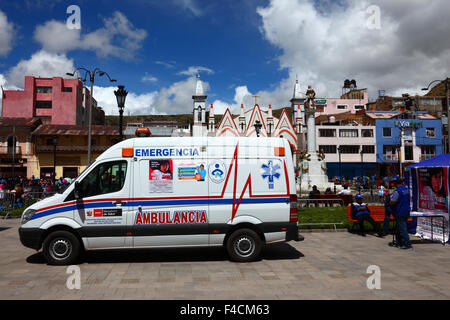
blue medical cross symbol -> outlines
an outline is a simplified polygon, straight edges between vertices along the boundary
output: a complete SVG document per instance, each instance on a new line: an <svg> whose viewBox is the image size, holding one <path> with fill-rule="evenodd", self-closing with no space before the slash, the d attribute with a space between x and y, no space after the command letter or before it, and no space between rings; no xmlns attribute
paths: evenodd
<svg viewBox="0 0 450 320"><path fill-rule="evenodd" d="M268 178L269 189L274 189L274 178L279 179L281 174L276 171L280 169L280 166L277 164L275 165L274 166L272 161L269 161L267 165L265 164L262 165L262 170L263 168L264 172L262 175L262 177L263 179Z"/></svg>

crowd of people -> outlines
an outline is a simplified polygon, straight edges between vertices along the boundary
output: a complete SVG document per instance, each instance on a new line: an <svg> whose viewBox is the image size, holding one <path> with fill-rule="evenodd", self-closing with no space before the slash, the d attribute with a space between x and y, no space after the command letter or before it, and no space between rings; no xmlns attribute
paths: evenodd
<svg viewBox="0 0 450 320"><path fill-rule="evenodd" d="M64 191L70 183L69 179L60 178L54 182L52 179L33 177L29 178L18 176L10 177L12 176L4 176L0 174L0 202L8 198L7 194L13 194L15 204L20 206L27 198L35 198L40 199L58 192Z"/></svg>

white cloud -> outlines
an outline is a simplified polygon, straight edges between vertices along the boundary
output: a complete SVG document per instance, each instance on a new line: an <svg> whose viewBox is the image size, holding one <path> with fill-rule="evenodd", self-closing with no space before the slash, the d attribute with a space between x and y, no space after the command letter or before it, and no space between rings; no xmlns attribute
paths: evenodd
<svg viewBox="0 0 450 320"><path fill-rule="evenodd" d="M129 92L126 98L124 113L126 116L129 112L131 115L154 114L158 113L154 106L155 99L157 95L157 92L151 92L142 94L138 94L131 92ZM114 92L118 87L104 87L94 86L94 94L93 96L97 101L98 106L102 107L106 115L117 115L119 114L117 105L117 101Z"/></svg>
<svg viewBox="0 0 450 320"><path fill-rule="evenodd" d="M51 20L42 25L37 26L34 33L34 39L39 42L42 46L44 50L51 52L65 52L79 48L81 46L80 31L79 29L68 29L65 23L59 22L60 21Z"/></svg>
<svg viewBox="0 0 450 320"><path fill-rule="evenodd" d="M413 2L404 0L395 1L385 0L350 0L324 7L312 0L272 0L267 6L258 8L257 12L262 18L261 32L270 43L282 50L282 54L278 58L281 69L287 68L289 76L280 82L275 89L259 92L261 102L288 106L297 73L303 89L312 84L318 96L339 97L344 79L356 79L360 88L369 88L369 94L374 99L378 89L386 89L388 94L416 93L431 80L444 78L450 69L450 43L446 41L450 27L447 10L441 10L448 7L447 0L414 0ZM379 5L381 12L381 30L371 30L366 26L370 15L365 11L371 5Z"/></svg>
<svg viewBox="0 0 450 320"><path fill-rule="evenodd" d="M54 76L67 77L65 73L74 71L74 64L73 59L69 59L65 54L60 54L52 53L42 50L32 55L29 60L22 60L8 71L7 76L8 84L11 85L23 88L24 80L24 76L47 77L56 77Z"/></svg>
<svg viewBox="0 0 450 320"><path fill-rule="evenodd" d="M247 86L239 86L235 88L235 93L233 103L229 103L219 100L215 100L213 103L214 110L214 114L224 114L227 108L230 109L231 114L236 114L240 113L240 108L241 104L244 104L244 108L248 109L248 107L253 105L254 101L251 94L248 90Z"/></svg>
<svg viewBox="0 0 450 320"><path fill-rule="evenodd" d="M126 59L132 58L138 50L142 47L142 43L147 36L147 32L142 29L135 28L133 24L120 12L117 11L113 13L112 17L104 19L104 27L98 29L86 34L82 34L80 30L67 28L65 23L53 20L47 22L43 25L37 26L34 33L34 39L41 44L44 50L57 53L65 53L72 50L88 50L95 51L99 57L106 57L111 56Z"/></svg>
<svg viewBox="0 0 450 320"><path fill-rule="evenodd" d="M183 9L188 10L192 13L197 17L202 15L203 13L203 12L197 5L194 0L175 0L175 3L183 8Z"/></svg>
<svg viewBox="0 0 450 320"><path fill-rule="evenodd" d="M142 82L157 82L158 80L157 78L153 76L146 73L145 74L142 78Z"/></svg>
<svg viewBox="0 0 450 320"><path fill-rule="evenodd" d="M7 16L0 10L0 56L7 56L7 54L11 51L13 44L13 40L16 33L13 23L8 22Z"/></svg>
<svg viewBox="0 0 450 320"><path fill-rule="evenodd" d="M195 91L196 77L192 76L156 91L142 94L128 93L126 100L125 114L137 115L141 114L182 114L191 113L193 107L192 96ZM114 94L115 87L100 87L94 86L94 97L97 101L98 105L102 107L107 115L117 115L118 113L116 98ZM209 90L209 85L206 81L202 83L205 91Z"/></svg>
<svg viewBox="0 0 450 320"><path fill-rule="evenodd" d="M206 67L198 66L191 66L186 70L185 70L178 72L178 75L182 75L193 76L200 72L204 72L208 74L214 74L214 72L213 70Z"/></svg>
<svg viewBox="0 0 450 320"><path fill-rule="evenodd" d="M162 61L155 61L155 64L161 65L169 69L173 69L175 66L176 62L172 61L168 62Z"/></svg>
<svg viewBox="0 0 450 320"><path fill-rule="evenodd" d="M191 113L193 108L193 104L192 95L194 94L196 85L196 76L192 76L184 80L173 83L171 86L164 88L160 89L158 96L154 104L155 108L159 114L178 114ZM204 90L206 93L209 89L209 83L202 81Z"/></svg>

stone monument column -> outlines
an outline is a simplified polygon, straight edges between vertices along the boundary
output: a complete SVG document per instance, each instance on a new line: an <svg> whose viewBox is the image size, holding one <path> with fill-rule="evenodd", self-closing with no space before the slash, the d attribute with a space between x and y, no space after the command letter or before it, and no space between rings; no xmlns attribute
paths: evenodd
<svg viewBox="0 0 450 320"><path fill-rule="evenodd" d="M302 166L303 174L301 181L301 190L311 190L315 184L321 192L324 192L328 187L333 188L334 184L328 182L328 177L325 173L326 167L326 162L316 153L316 137L315 114L316 110L314 101L315 93L310 85L306 94L307 98L304 109L307 127L307 153L310 155L308 160L303 160Z"/></svg>

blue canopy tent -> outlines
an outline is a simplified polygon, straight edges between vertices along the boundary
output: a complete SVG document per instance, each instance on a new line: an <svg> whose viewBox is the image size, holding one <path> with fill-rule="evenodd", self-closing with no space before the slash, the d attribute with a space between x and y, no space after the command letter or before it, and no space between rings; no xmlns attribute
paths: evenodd
<svg viewBox="0 0 450 320"><path fill-rule="evenodd" d="M423 161L419 163L408 166L405 170L405 182L412 192L412 211L433 211L449 214L450 167L450 154L443 154L431 159Z"/></svg>

